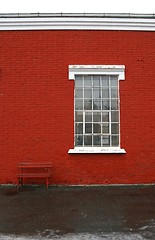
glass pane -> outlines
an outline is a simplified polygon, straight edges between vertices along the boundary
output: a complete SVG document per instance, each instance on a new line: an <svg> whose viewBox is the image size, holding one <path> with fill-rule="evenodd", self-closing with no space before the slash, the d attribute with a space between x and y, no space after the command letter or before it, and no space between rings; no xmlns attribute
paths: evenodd
<svg viewBox="0 0 155 240"><path fill-rule="evenodd" d="M98 87L100 86L100 76L93 76L93 86Z"/></svg>
<svg viewBox="0 0 155 240"><path fill-rule="evenodd" d="M118 89L118 76L112 76L102 75L104 76L96 75L90 75L84 76L80 75L76 75L75 78L75 145L78 146L94 146L101 146L105 147L114 146L119 146L119 101L118 96L119 98ZM85 129L82 127L85 126ZM84 134L83 129L85 132ZM85 121L85 123L82 122Z"/></svg>
<svg viewBox="0 0 155 240"><path fill-rule="evenodd" d="M78 122L83 122L83 112L81 111L76 111L75 114L75 121Z"/></svg>
<svg viewBox="0 0 155 240"><path fill-rule="evenodd" d="M83 134L83 123L76 123L75 126L75 133L78 134Z"/></svg>
<svg viewBox="0 0 155 240"><path fill-rule="evenodd" d="M83 136L81 135L76 135L75 138L75 146L82 146L83 144Z"/></svg>
<svg viewBox="0 0 155 240"><path fill-rule="evenodd" d="M93 133L101 133L101 124L93 124Z"/></svg>
<svg viewBox="0 0 155 240"><path fill-rule="evenodd" d="M99 100L93 100L93 110L101 110L101 101Z"/></svg>
<svg viewBox="0 0 155 240"><path fill-rule="evenodd" d="M92 99L85 99L84 102L84 109L87 110L92 110Z"/></svg>
<svg viewBox="0 0 155 240"><path fill-rule="evenodd" d="M83 85L83 77L81 75L77 76L79 75L75 76L75 86L78 87L82 87Z"/></svg>
<svg viewBox="0 0 155 240"><path fill-rule="evenodd" d="M92 98L92 89L90 88L85 88L84 91L84 98Z"/></svg>
<svg viewBox="0 0 155 240"><path fill-rule="evenodd" d="M103 87L108 86L109 86L109 76L105 76L107 75L103 76L102 77L102 85Z"/></svg>
<svg viewBox="0 0 155 240"><path fill-rule="evenodd" d="M93 97L94 99L101 98L101 88L93 88Z"/></svg>
<svg viewBox="0 0 155 240"><path fill-rule="evenodd" d="M101 113L99 112L94 112L93 115L93 122L101 122Z"/></svg>
<svg viewBox="0 0 155 240"><path fill-rule="evenodd" d="M118 110L118 99L112 99L111 102L111 110Z"/></svg>
<svg viewBox="0 0 155 240"><path fill-rule="evenodd" d="M117 88L112 88L111 91L111 98L118 98L118 93Z"/></svg>
<svg viewBox="0 0 155 240"><path fill-rule="evenodd" d="M85 133L92 133L92 124L90 123L86 123L85 126Z"/></svg>
<svg viewBox="0 0 155 240"><path fill-rule="evenodd" d="M116 76L110 76L110 85L113 86L117 87L118 83L118 77Z"/></svg>
<svg viewBox="0 0 155 240"><path fill-rule="evenodd" d="M84 145L87 146L92 146L92 136L84 136Z"/></svg>
<svg viewBox="0 0 155 240"><path fill-rule="evenodd" d="M76 99L75 102L75 109L78 110L83 110L83 100Z"/></svg>
<svg viewBox="0 0 155 240"><path fill-rule="evenodd" d="M102 98L109 98L109 88L103 88L102 91Z"/></svg>
<svg viewBox="0 0 155 240"><path fill-rule="evenodd" d="M84 87L88 87L87 86L91 87L92 85L92 77L90 76L84 76Z"/></svg>
<svg viewBox="0 0 155 240"><path fill-rule="evenodd" d="M102 138L102 145L107 147L110 146L110 136L108 135L103 135Z"/></svg>
<svg viewBox="0 0 155 240"><path fill-rule="evenodd" d="M111 111L111 121L114 122L119 122L119 112L117 111Z"/></svg>
<svg viewBox="0 0 155 240"><path fill-rule="evenodd" d="M83 89L81 88L76 88L75 91L75 98L83 98Z"/></svg>
<svg viewBox="0 0 155 240"><path fill-rule="evenodd" d="M109 110L110 108L109 100L107 99L103 100L102 101L102 110Z"/></svg>
<svg viewBox="0 0 155 240"><path fill-rule="evenodd" d="M119 146L119 136L118 135L114 135L113 137L112 135L112 146Z"/></svg>
<svg viewBox="0 0 155 240"><path fill-rule="evenodd" d="M102 126L102 133L104 134L109 133L109 124L107 123L103 123Z"/></svg>
<svg viewBox="0 0 155 240"><path fill-rule="evenodd" d="M85 112L85 122L92 122L92 112Z"/></svg>
<svg viewBox="0 0 155 240"><path fill-rule="evenodd" d="M102 112L102 122L109 122L109 112Z"/></svg>
<svg viewBox="0 0 155 240"><path fill-rule="evenodd" d="M96 146L101 146L101 135L97 135L93 136L93 145Z"/></svg>
<svg viewBox="0 0 155 240"><path fill-rule="evenodd" d="M117 123L112 123L111 126L111 133L114 134L118 134L119 132L119 124Z"/></svg>

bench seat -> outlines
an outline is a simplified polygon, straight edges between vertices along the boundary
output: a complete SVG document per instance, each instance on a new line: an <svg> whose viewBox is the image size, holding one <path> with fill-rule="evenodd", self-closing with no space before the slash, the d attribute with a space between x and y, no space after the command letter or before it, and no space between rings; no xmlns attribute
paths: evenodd
<svg viewBox="0 0 155 240"><path fill-rule="evenodd" d="M26 162L24 163L20 163L19 166L18 182L18 186L22 186L23 184L23 179L28 178L45 178L46 180L46 186L48 189L49 181L49 180L51 176L51 164L49 163L32 163Z"/></svg>

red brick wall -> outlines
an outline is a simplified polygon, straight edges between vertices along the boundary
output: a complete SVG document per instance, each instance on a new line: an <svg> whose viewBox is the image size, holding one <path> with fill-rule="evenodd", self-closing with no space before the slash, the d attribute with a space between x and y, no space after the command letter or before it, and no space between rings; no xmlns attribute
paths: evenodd
<svg viewBox="0 0 155 240"><path fill-rule="evenodd" d="M78 184L133 183L150 183L155 182L155 149L154 151L155 139L154 123L155 115L155 99L154 95L155 89L155 32L119 31L1 31L0 36L0 183L17 183L17 164L22 161L44 162L52 162L53 168L53 173L51 184ZM85 65L89 64L98 65L123 64L126 68L125 72L126 80L120 82L121 110L121 147L126 150L127 154L68 154L68 149L73 148L74 102L74 81L68 81L68 65Z"/></svg>

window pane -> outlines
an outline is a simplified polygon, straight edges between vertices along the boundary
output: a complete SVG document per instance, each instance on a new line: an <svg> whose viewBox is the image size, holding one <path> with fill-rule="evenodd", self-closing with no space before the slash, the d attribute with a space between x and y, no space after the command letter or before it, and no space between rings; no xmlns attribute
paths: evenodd
<svg viewBox="0 0 155 240"><path fill-rule="evenodd" d="M111 114L111 121L114 122L119 122L119 112L117 111L112 111Z"/></svg>
<svg viewBox="0 0 155 240"><path fill-rule="evenodd" d="M84 91L84 98L92 98L92 89L90 88L85 88Z"/></svg>
<svg viewBox="0 0 155 240"><path fill-rule="evenodd" d="M114 86L117 87L118 83L118 77L116 76L110 76L110 85L114 87Z"/></svg>
<svg viewBox="0 0 155 240"><path fill-rule="evenodd" d="M119 136L118 135L114 135L113 137L112 135L112 146L119 146Z"/></svg>
<svg viewBox="0 0 155 240"><path fill-rule="evenodd" d="M114 134L118 134L119 132L119 124L117 123L112 123L111 126L111 133Z"/></svg>
<svg viewBox="0 0 155 240"><path fill-rule="evenodd" d="M93 103L93 110L101 110L101 101L99 100L94 100Z"/></svg>
<svg viewBox="0 0 155 240"><path fill-rule="evenodd" d="M83 112L81 111L76 111L75 114L75 121L78 122L83 122Z"/></svg>
<svg viewBox="0 0 155 240"><path fill-rule="evenodd" d="M80 74L78 77L78 74L75 78L75 87L82 87L83 85L83 78Z"/></svg>
<svg viewBox="0 0 155 240"><path fill-rule="evenodd" d="M102 101L102 110L109 110L110 108L109 100L107 99L103 100Z"/></svg>
<svg viewBox="0 0 155 240"><path fill-rule="evenodd" d="M119 146L119 105L118 82L118 76L114 75L76 75L75 78L75 146L89 146L104 147Z"/></svg>
<svg viewBox="0 0 155 240"><path fill-rule="evenodd" d="M83 134L83 123L76 123L75 126L75 133L78 134Z"/></svg>
<svg viewBox="0 0 155 240"><path fill-rule="evenodd" d="M103 88L102 91L102 98L109 98L109 88Z"/></svg>
<svg viewBox="0 0 155 240"><path fill-rule="evenodd" d="M102 122L109 122L109 112L102 112Z"/></svg>
<svg viewBox="0 0 155 240"><path fill-rule="evenodd" d="M90 123L86 123L85 126L85 133L92 133L92 124Z"/></svg>
<svg viewBox="0 0 155 240"><path fill-rule="evenodd" d="M101 146L101 135L97 135L93 136L93 145L96 146Z"/></svg>
<svg viewBox="0 0 155 240"><path fill-rule="evenodd" d="M85 99L84 102L84 109L87 110L92 110L92 99Z"/></svg>
<svg viewBox="0 0 155 240"><path fill-rule="evenodd" d="M91 87L92 85L92 77L90 76L84 76L84 87L88 87L86 86Z"/></svg>
<svg viewBox="0 0 155 240"><path fill-rule="evenodd" d="M83 89L81 88L76 88L75 93L75 97L78 98L83 98Z"/></svg>
<svg viewBox="0 0 155 240"><path fill-rule="evenodd" d="M92 112L85 112L85 122L92 122Z"/></svg>
<svg viewBox="0 0 155 240"><path fill-rule="evenodd" d="M93 124L93 133L101 133L101 124Z"/></svg>
<svg viewBox="0 0 155 240"><path fill-rule="evenodd" d="M75 102L75 109L78 110L83 110L83 100L76 99Z"/></svg>
<svg viewBox="0 0 155 240"><path fill-rule="evenodd" d="M110 146L110 136L108 135L103 135L102 138L102 145L107 147Z"/></svg>
<svg viewBox="0 0 155 240"><path fill-rule="evenodd" d="M83 144L83 136L81 135L76 135L75 138L75 146L82 146Z"/></svg>
<svg viewBox="0 0 155 240"><path fill-rule="evenodd" d="M111 110L118 110L118 99L112 99L111 102Z"/></svg>
<svg viewBox="0 0 155 240"><path fill-rule="evenodd" d="M84 145L88 146L92 146L92 136L84 136Z"/></svg>
<svg viewBox="0 0 155 240"><path fill-rule="evenodd" d="M93 122L101 122L101 113L99 112L94 112L93 115Z"/></svg>
<svg viewBox="0 0 155 240"><path fill-rule="evenodd" d="M107 123L103 123L102 126L102 133L104 134L109 133L109 124Z"/></svg>
<svg viewBox="0 0 155 240"><path fill-rule="evenodd" d="M93 88L93 97L94 99L101 98L101 88Z"/></svg>
<svg viewBox="0 0 155 240"><path fill-rule="evenodd" d="M93 76L93 86L98 87L100 86L100 76Z"/></svg>
<svg viewBox="0 0 155 240"><path fill-rule="evenodd" d="M118 93L117 88L112 88L111 91L111 98L118 98Z"/></svg>
<svg viewBox="0 0 155 240"><path fill-rule="evenodd" d="M103 87L108 86L109 86L109 76L102 76L102 85Z"/></svg>

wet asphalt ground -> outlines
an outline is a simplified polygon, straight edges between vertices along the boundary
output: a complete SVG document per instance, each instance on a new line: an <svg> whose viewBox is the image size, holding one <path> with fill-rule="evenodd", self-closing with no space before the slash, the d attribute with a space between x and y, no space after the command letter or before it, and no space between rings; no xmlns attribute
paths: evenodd
<svg viewBox="0 0 155 240"><path fill-rule="evenodd" d="M44 239L85 240L99 240L104 239L115 240L133 240L146 239L155 240L155 185L148 186L121 186L75 187L51 187L47 190L44 186L37 187L33 186L29 187L25 186L18 192L15 186L0 186L0 240L10 240L15 239L19 240L36 239L40 240Z"/></svg>

